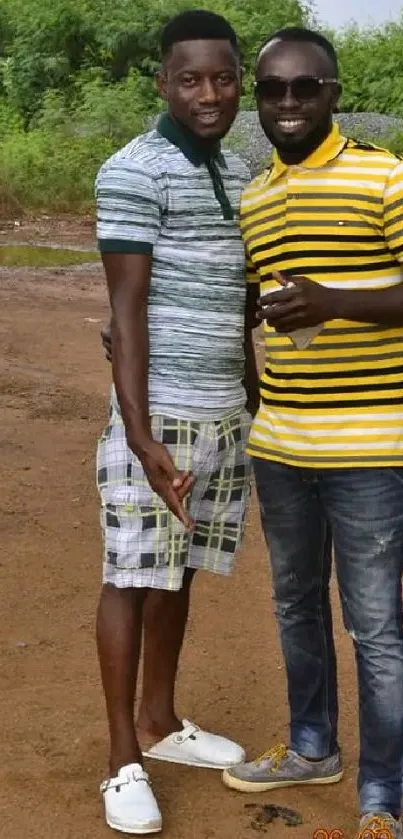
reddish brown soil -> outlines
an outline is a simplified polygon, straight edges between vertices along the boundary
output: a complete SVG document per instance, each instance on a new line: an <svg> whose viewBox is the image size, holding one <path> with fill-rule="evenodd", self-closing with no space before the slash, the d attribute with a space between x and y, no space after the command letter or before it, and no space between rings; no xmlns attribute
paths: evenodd
<svg viewBox="0 0 403 839"><path fill-rule="evenodd" d="M50 270L0 269L0 452L3 487L1 498L0 674L1 730L0 806L2 839L103 839L112 835L104 825L98 783L104 778L107 761L107 732L94 643L94 614L99 590L101 549L98 526L98 506L94 483L94 448L106 417L110 371L100 348L99 327L107 318L108 307L101 267ZM180 670L178 705L182 713L200 724L241 741L252 756L287 738L287 707L283 667L273 615L268 565L255 500L249 514L246 543L232 579L220 579L201 574L195 588L191 618ZM173 839L254 839L255 811L244 805L273 803L298 809L305 824L288 828L279 819L266 827L267 837L312 837L317 827L339 828L351 837L356 817L355 781L357 745L355 676L350 643L341 626L338 604L335 597L341 695L341 732L346 778L335 787L288 790L252 797L232 793L222 786L219 773L161 764L149 765L164 816L164 837ZM40 219L0 225L0 243L19 241L94 246L94 230L90 221Z"/></svg>

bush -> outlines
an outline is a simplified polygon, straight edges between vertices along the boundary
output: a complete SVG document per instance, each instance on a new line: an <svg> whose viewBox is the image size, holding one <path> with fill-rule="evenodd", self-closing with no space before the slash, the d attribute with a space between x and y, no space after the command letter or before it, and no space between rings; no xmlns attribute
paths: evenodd
<svg viewBox="0 0 403 839"><path fill-rule="evenodd" d="M71 210L82 211L89 209L93 202L94 179L99 166L114 150L114 144L109 138L95 137L67 137L61 133L57 134L35 129L27 134L22 132L12 135L5 139L2 145L0 161L0 192L4 196L6 191L10 201L25 208L42 209L58 212Z"/></svg>
<svg viewBox="0 0 403 839"><path fill-rule="evenodd" d="M3 204L53 210L87 208L92 202L94 176L101 162L112 152L142 130L148 120L160 107L152 77L159 61L158 48L159 33L166 20L181 9L192 7L213 8L210 0L109 0L17 0L0 0L0 179ZM352 26L339 33L330 33L339 51L343 89L341 110L353 112L377 112L403 117L403 19L399 22L372 30ZM260 45L272 31L288 24L314 24L310 0L248 0L216 0L214 8L232 22L240 38L245 74L242 109L254 108L252 85L254 63ZM391 148L403 153L403 135L390 138Z"/></svg>

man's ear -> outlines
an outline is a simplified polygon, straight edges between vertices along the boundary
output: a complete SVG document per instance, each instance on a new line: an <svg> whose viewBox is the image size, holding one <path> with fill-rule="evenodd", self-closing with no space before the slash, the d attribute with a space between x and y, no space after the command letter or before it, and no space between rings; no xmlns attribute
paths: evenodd
<svg viewBox="0 0 403 839"><path fill-rule="evenodd" d="M155 79L157 88L159 95L163 100L167 101L167 78L166 74L164 70L156 72Z"/></svg>
<svg viewBox="0 0 403 839"><path fill-rule="evenodd" d="M332 113L339 113L339 103L342 93L343 89L341 84L338 83L333 86L332 95Z"/></svg>

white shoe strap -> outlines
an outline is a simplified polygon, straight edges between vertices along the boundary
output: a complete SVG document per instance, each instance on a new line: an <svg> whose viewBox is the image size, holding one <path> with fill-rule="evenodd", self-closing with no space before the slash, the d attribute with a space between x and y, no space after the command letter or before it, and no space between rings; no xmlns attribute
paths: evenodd
<svg viewBox="0 0 403 839"><path fill-rule="evenodd" d="M176 743L180 744L185 742L189 739L193 737L199 732L200 732L200 728L196 725L192 723L188 723L179 733L174 735Z"/></svg>
<svg viewBox="0 0 403 839"><path fill-rule="evenodd" d="M102 783L99 790L103 793L109 789L114 789L122 786L127 785L133 782L145 782L149 784L149 775L145 772L140 772L136 775L133 773L127 772L127 774L123 774L107 780Z"/></svg>

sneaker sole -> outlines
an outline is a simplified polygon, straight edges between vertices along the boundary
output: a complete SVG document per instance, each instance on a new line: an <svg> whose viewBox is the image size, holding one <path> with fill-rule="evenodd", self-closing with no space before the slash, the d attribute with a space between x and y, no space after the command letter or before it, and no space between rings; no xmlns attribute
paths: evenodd
<svg viewBox="0 0 403 839"><path fill-rule="evenodd" d="M116 824L106 817L106 822L109 827L114 830L123 833L134 835L145 835L158 833L162 831L162 822L155 822L147 825L132 827L134 826L124 826L121 824Z"/></svg>
<svg viewBox="0 0 403 839"><path fill-rule="evenodd" d="M342 771L334 775L322 778L317 778L304 780L282 781L260 782L254 782L246 781L233 777L228 771L224 771L222 778L223 782L227 787L242 792L249 793L265 792L273 789L297 786L298 785L323 785L337 783L342 779L343 775Z"/></svg>

